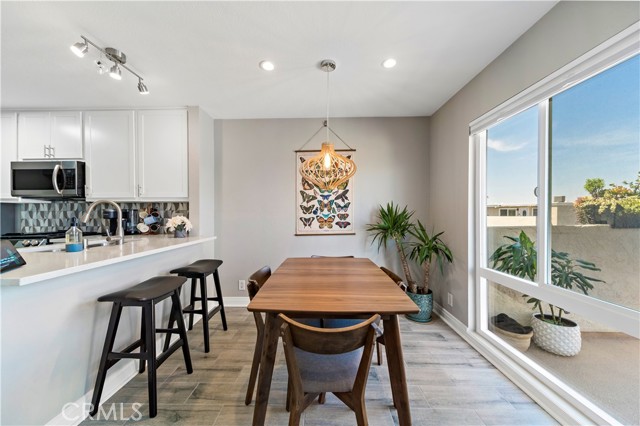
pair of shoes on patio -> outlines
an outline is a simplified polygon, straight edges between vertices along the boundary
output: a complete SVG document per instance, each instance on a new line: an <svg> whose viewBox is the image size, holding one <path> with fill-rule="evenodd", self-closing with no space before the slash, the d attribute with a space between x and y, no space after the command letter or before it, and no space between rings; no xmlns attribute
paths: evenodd
<svg viewBox="0 0 640 426"><path fill-rule="evenodd" d="M497 327L501 329L512 333L521 334L526 334L530 333L533 329L529 326L523 326L515 320L511 318L505 313L501 313L491 318L491 322Z"/></svg>

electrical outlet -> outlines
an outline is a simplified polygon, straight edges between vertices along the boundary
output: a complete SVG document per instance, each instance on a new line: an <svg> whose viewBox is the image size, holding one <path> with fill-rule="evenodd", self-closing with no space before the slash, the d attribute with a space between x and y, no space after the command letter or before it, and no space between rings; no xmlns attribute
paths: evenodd
<svg viewBox="0 0 640 426"><path fill-rule="evenodd" d="M452 307L453 307L453 296L449 291L448 296L448 305Z"/></svg>
<svg viewBox="0 0 640 426"><path fill-rule="evenodd" d="M238 283L238 289L242 291L245 290L246 290L246 280L239 280Z"/></svg>

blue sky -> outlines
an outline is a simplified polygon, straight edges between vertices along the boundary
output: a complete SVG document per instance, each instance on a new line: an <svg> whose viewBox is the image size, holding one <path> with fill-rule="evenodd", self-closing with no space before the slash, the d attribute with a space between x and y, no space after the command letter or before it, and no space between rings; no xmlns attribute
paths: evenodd
<svg viewBox="0 0 640 426"><path fill-rule="evenodd" d="M565 195L568 202L587 194L583 187L586 178L603 178L606 184L634 180L640 170L640 57L636 56L596 76L553 97L552 102L552 129L551 160L552 195ZM536 199L532 191L537 185L537 106L534 106L490 128L488 134L487 165L487 204L536 204Z"/></svg>

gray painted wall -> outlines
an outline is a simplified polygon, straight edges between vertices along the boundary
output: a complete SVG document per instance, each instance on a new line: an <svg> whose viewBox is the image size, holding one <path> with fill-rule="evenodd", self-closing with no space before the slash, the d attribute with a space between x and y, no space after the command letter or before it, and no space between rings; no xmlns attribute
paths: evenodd
<svg viewBox="0 0 640 426"><path fill-rule="evenodd" d="M427 210L427 152L429 123L427 117L411 118L372 118L332 119L330 125L347 143L357 150L355 159L358 169L354 183L354 192L356 236L295 236L295 181L298 177L296 170L294 151L302 146L321 125L323 119L223 120L215 120L216 156L216 256L225 261L220 273L225 296L247 296L246 292L238 292L238 279L245 279L264 264L276 268L288 257L313 255L352 255L371 258L375 262L401 271L395 251L390 250L379 254L364 229L366 224L372 222L378 205L392 200L416 210L416 216L424 222ZM319 134L304 149L319 149L324 137Z"/></svg>
<svg viewBox="0 0 640 426"><path fill-rule="evenodd" d="M463 323L468 324L468 288L473 272L472 251L469 247L469 234L474 232L468 221L473 221L473 200L469 202L469 190L474 178L470 166L470 153L468 127L470 122L639 20L640 10L637 2L561 2L555 7L434 114L431 118L429 164L428 225L445 231L444 239L450 246L455 256L453 267L448 268L443 281L436 275L433 286L435 300ZM446 305L446 288L454 295L453 307Z"/></svg>

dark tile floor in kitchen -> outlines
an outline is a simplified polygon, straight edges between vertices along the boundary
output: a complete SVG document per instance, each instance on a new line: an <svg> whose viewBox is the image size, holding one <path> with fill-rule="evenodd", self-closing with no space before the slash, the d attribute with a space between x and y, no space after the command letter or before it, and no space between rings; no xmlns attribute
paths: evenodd
<svg viewBox="0 0 640 426"><path fill-rule="evenodd" d="M180 350L173 354L158 371L158 415L151 420L148 416L146 374L139 375L104 403L106 408L113 408L121 420L111 421L86 419L82 425L122 424L247 426L251 424L254 404L245 407L244 400L256 335L253 317L245 308L227 308L228 331L224 333L218 314L211 319L211 353L203 353L202 332L199 322L189 334L194 373L190 375L186 374ZM557 425L551 417L465 342L438 318L428 324L419 324L400 318L413 425ZM367 413L371 426L398 425L397 414L393 408L386 362L381 366L376 365L374 353L374 361L371 369L366 392ZM304 413L300 425L313 426L356 425L355 415L333 395L328 395L325 406L314 402ZM287 375L283 352L280 345L274 373L266 424L275 426L288 425L288 414L285 410ZM141 416L136 413L134 403L140 403Z"/></svg>

